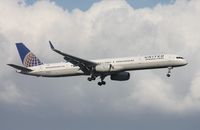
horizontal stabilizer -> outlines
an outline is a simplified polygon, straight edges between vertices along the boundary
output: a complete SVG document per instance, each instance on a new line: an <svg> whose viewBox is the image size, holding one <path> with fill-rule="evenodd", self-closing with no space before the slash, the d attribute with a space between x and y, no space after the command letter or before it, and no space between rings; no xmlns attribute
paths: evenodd
<svg viewBox="0 0 200 130"><path fill-rule="evenodd" d="M12 64L6 64L18 70L24 71L28 72L33 71L33 70L20 66Z"/></svg>

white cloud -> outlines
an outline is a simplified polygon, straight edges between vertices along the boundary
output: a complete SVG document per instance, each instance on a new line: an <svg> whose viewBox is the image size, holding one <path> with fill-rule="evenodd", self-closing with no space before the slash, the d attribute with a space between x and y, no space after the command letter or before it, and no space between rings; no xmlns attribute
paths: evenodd
<svg viewBox="0 0 200 130"><path fill-rule="evenodd" d="M200 83L200 74L199 72L194 76L196 77L192 80L191 85L191 86L188 93L184 99L182 104L181 104L184 110L186 109L186 110L190 109L189 110L191 109L197 111L199 111L200 109L200 87L199 89Z"/></svg>
<svg viewBox="0 0 200 130"><path fill-rule="evenodd" d="M69 12L49 1L38 1L34 4L29 6L25 4L23 0L3 0L0 4L0 49L3 54L1 55L0 74L0 100L10 102L18 102L21 97L24 101L24 96L30 96L25 93L35 93L41 89L35 90L31 87L26 89L27 92L20 92L17 88L19 85L19 80L26 82L27 76L15 78L20 75L15 74L13 70L4 65L8 63L21 63L13 43L22 41L43 60L47 62L50 61L58 61L63 59L49 50L48 43L49 39L55 42L55 46L69 53L86 58L101 58L117 56L129 56L160 53L175 53L183 55L187 58L191 58L188 67L177 70L171 79L167 79L159 73L148 71L144 73L140 76L136 74L129 82L116 84L116 86L128 86L117 89L114 87L115 83L109 82L105 90L94 90L89 87L95 84L83 82L84 78L78 80L84 84L76 84L77 79L70 81L69 79L60 81L55 80L55 82L59 82L59 86L79 86L77 87L71 87L64 91L69 94L63 93L63 87L50 89L46 86L50 86L49 80L43 79L35 79L31 77L31 82L36 81L40 88L48 89L48 93L44 91L40 92L38 99L42 103L48 102L45 96L50 96L55 90L57 97L51 102L52 106L58 104L70 111L79 111L84 113L84 110L93 112L100 107L99 110L111 111L114 109L117 111L135 112L138 107L138 110L145 107L164 112L194 112L199 111L199 91L198 86L200 85L198 72L200 63L196 57L199 57L200 41L200 20L199 16L200 12L200 2L196 0L186 1L178 1L170 5L159 5L154 8L134 9L125 1L119 0L106 0L96 3L88 10L84 12L78 9ZM186 93L179 93L176 89L181 89L182 86ZM13 84L5 85L8 80ZM81 93L81 98L75 97ZM101 104L107 104L106 108ZM184 76L185 72L189 77ZM5 82L5 77L9 79ZM74 95L69 93L74 91ZM63 96L58 96L60 92Z"/></svg>
<svg viewBox="0 0 200 130"><path fill-rule="evenodd" d="M148 76L136 82L137 86L132 89L132 93L128 95L127 96L127 97L121 100L120 104L125 110L130 111L137 110L137 112L143 112L140 110L147 110L145 109L152 110L156 110L157 112L187 114L191 112L196 112L200 110L200 98L199 91L200 93L199 87L200 83L199 82L199 75L195 77L193 81L192 82L191 86L188 86L189 92L188 90L187 94L183 95L181 99L179 96L180 94L175 92L175 90L176 86L171 83L166 79L168 82L164 81L162 78L157 75L151 74L147 74Z"/></svg>

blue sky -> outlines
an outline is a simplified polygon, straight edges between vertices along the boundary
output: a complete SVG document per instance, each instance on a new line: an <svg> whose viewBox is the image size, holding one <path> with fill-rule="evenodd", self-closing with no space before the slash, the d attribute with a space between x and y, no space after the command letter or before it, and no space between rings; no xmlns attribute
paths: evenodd
<svg viewBox="0 0 200 130"><path fill-rule="evenodd" d="M71 10L75 8L78 8L82 10L86 10L94 3L99 1L101 0L52 0L50 1L55 1L56 3L57 4L63 7L63 8ZM135 8L136 8L153 7L158 4L168 4L173 1L175 0L127 0L129 4ZM33 4L36 0L24 0L29 4Z"/></svg>

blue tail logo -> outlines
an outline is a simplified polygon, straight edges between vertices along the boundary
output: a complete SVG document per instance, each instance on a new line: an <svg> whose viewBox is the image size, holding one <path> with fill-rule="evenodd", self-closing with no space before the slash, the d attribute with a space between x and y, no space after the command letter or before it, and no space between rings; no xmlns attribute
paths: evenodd
<svg viewBox="0 0 200 130"><path fill-rule="evenodd" d="M28 49L23 43L16 43L16 46L21 59L24 66L29 67L31 67L40 65L44 64Z"/></svg>

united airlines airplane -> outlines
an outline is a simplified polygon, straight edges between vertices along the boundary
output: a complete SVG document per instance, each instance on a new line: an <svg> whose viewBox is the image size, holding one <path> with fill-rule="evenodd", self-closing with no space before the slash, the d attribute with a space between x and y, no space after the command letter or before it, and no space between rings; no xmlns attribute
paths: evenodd
<svg viewBox="0 0 200 130"><path fill-rule="evenodd" d="M167 76L170 77L171 71L174 67L178 67L182 66L187 65L187 61L181 56L168 54L152 55L137 57L116 58L114 59L91 60L87 60L67 54L54 48L51 42L49 41L51 49L55 52L63 56L66 62L60 63L45 64L40 61L23 43L16 43L17 48L21 59L24 66L21 66L13 64L7 64L16 69L18 73L40 77L56 77L77 76L84 75L88 76L88 81L94 80L98 77L100 77L100 82L97 82L99 86L107 84L104 80L106 76L110 76L110 80L121 81L125 81L130 79L130 73L126 71L136 70L153 69L166 68L168 69Z"/></svg>

